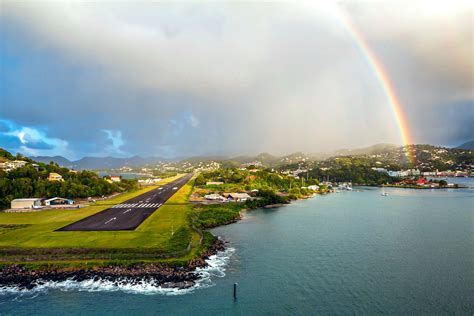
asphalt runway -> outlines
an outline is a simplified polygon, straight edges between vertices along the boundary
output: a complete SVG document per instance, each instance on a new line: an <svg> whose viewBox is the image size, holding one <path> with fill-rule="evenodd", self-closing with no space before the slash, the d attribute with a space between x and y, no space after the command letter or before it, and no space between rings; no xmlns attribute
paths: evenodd
<svg viewBox="0 0 474 316"><path fill-rule="evenodd" d="M122 203L113 206L107 209L78 221L57 230L59 231L107 231L130 230L134 230L147 218L169 199L176 192L191 179L192 174L188 174L172 182L133 198Z"/></svg>

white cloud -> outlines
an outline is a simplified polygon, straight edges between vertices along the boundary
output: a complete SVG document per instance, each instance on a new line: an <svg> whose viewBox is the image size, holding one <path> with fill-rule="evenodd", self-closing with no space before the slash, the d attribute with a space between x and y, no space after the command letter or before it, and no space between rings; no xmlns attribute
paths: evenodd
<svg viewBox="0 0 474 316"><path fill-rule="evenodd" d="M105 130L101 130L107 135L107 139L111 142L110 143L105 149L105 154L110 155L121 155L119 156L127 155L127 153L122 150L122 147L125 143L122 137L122 132L119 130L109 130L103 129Z"/></svg>

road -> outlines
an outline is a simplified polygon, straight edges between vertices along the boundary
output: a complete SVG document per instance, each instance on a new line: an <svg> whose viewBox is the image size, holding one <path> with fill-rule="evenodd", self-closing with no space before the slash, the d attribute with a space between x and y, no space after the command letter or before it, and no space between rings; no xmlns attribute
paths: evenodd
<svg viewBox="0 0 474 316"><path fill-rule="evenodd" d="M129 230L134 230L147 218L160 207L176 192L191 179L192 174L188 174L174 181L126 201L120 204L115 205L107 209L78 221L57 230L59 231L106 231Z"/></svg>

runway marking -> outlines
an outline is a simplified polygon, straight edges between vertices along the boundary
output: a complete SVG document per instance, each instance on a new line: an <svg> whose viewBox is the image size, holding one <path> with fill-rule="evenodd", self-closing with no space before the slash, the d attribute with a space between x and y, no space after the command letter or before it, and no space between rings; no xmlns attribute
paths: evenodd
<svg viewBox="0 0 474 316"><path fill-rule="evenodd" d="M133 209L129 209L125 211L122 213L125 214L131 211Z"/></svg>
<svg viewBox="0 0 474 316"><path fill-rule="evenodd" d="M118 218L114 217L110 219L103 224L108 224L108 223L117 219Z"/></svg>

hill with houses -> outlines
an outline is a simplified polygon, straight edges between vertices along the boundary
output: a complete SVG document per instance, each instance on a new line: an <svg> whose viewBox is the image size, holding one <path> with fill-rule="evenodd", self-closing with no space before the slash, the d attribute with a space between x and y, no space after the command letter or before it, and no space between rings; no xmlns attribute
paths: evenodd
<svg viewBox="0 0 474 316"><path fill-rule="evenodd" d="M0 209L8 207L13 199L24 198L45 198L62 197L71 199L102 196L111 194L115 192L121 192L135 188L137 185L136 181L128 180L123 180L119 182L115 182L99 177L97 173L86 170L78 171L60 166L55 163L51 163L45 164L23 156L19 154L15 156L5 150L0 148Z"/></svg>

